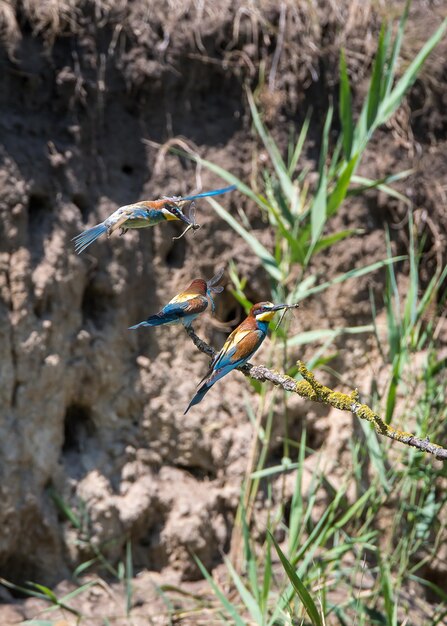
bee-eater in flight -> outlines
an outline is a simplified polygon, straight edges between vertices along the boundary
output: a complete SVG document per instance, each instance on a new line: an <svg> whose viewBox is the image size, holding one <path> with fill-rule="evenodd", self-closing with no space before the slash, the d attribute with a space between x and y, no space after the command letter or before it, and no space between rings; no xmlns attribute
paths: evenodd
<svg viewBox="0 0 447 626"><path fill-rule="evenodd" d="M129 328L134 329L144 326L157 326L165 324L176 324L181 322L186 327L190 326L194 319L196 318L207 309L209 301L211 302L212 311L214 312L214 303L213 294L222 293L223 287L217 285L223 275L224 269L221 269L213 278L208 281L201 279L194 279L185 290L178 294L158 313L149 317L144 321Z"/></svg>
<svg viewBox="0 0 447 626"><path fill-rule="evenodd" d="M199 403L215 383L234 369L246 363L261 345L266 337L269 323L273 318L276 311L292 308L298 305L276 304L269 302L260 302L253 306L245 320L230 334L221 350L213 359L206 375L199 383L200 387L186 409L185 415L191 407Z"/></svg>
<svg viewBox="0 0 447 626"><path fill-rule="evenodd" d="M183 213L183 207L197 199L212 196L220 195L237 188L233 185L228 187L185 197L166 197L153 201L143 201L120 207L102 222L74 237L76 251L78 255L103 234L106 234L109 238L118 228L123 235L129 229L145 228L166 221L181 220L194 229L199 227L191 218Z"/></svg>

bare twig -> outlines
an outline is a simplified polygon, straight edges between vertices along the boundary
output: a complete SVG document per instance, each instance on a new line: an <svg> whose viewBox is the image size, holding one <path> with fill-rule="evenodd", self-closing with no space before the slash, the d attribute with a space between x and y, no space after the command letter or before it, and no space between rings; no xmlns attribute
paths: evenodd
<svg viewBox="0 0 447 626"><path fill-rule="evenodd" d="M387 424L382 418L366 405L359 402L359 395L357 389L348 394L334 391L318 382L302 361L297 361L298 370L304 380L298 381L287 375L269 369L262 365L256 366L248 363L238 368L244 375L262 382L268 381L277 386L281 387L287 391L295 393L304 398L329 405L340 410L351 412L359 418L366 420L372 423L377 433L404 444L434 455L438 459L447 460L447 449L430 442L428 437L424 439L417 437L411 433L398 430ZM185 330L198 349L209 356L214 357L216 353L214 349L196 335L195 331L190 327Z"/></svg>

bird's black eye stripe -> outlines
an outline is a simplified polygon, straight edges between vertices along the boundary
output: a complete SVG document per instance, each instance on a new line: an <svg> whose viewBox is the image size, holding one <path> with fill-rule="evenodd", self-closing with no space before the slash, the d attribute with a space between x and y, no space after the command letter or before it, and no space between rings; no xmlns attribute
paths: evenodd
<svg viewBox="0 0 447 626"><path fill-rule="evenodd" d="M164 208L168 210L172 213L174 214L179 213L179 210L177 206L175 205L170 204L166 204Z"/></svg>

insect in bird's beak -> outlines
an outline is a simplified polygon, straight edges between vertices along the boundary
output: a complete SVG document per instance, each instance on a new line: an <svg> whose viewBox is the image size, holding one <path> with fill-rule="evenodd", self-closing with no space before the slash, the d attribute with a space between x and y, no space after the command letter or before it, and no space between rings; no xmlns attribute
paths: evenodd
<svg viewBox="0 0 447 626"><path fill-rule="evenodd" d="M173 240L177 240L182 238L188 231L192 229L194 231L200 228L200 225L195 222L195 206L194 202L191 202L188 216L185 215L179 207L175 206L171 206L167 207L170 212L181 220L188 224L187 228L178 236L173 238Z"/></svg>
<svg viewBox="0 0 447 626"><path fill-rule="evenodd" d="M299 304L290 304L292 305L284 304L278 304L280 305L276 305L271 309L274 310L282 310L282 313L278 322L275 327L275 333L277 329L278 329L282 322L288 310L296 308L299 308Z"/></svg>

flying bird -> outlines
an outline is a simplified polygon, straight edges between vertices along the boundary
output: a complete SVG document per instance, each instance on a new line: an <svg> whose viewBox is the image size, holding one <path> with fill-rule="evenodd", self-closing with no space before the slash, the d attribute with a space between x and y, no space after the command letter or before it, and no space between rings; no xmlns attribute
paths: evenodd
<svg viewBox="0 0 447 626"><path fill-rule="evenodd" d="M297 305L280 304L276 305L270 302L260 302L253 306L245 320L230 334L221 350L212 360L209 371L199 383L200 387L186 409L185 415L191 407L199 403L214 384L234 369L246 363L249 359L258 349L266 337L269 323L273 318L276 311L296 307Z"/></svg>
<svg viewBox="0 0 447 626"><path fill-rule="evenodd" d="M194 279L185 290L178 294L158 313L149 317L142 322L129 328L134 329L145 326L151 327L166 324L176 324L181 322L186 327L190 326L194 319L206 310L210 300L213 313L215 308L213 294L222 293L223 287L217 285L223 275L224 269L222 268L215 276L208 281L201 279Z"/></svg>
<svg viewBox="0 0 447 626"><path fill-rule="evenodd" d="M145 228L167 221L182 221L187 224L188 228L200 228L191 217L191 211L188 217L183 212L183 206L199 198L220 195L233 190L237 187L233 185L228 187L185 197L166 197L153 201L143 201L120 207L102 222L74 237L75 249L78 254L82 252L92 243L102 235L106 233L109 238L118 228L121 235L130 229Z"/></svg>

